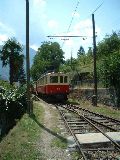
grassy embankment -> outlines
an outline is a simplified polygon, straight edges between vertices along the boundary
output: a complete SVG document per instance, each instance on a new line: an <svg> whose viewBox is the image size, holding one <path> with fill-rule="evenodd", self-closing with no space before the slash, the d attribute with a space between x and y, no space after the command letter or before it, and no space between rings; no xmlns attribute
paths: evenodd
<svg viewBox="0 0 120 160"><path fill-rule="evenodd" d="M73 99L75 100L70 99L69 101L73 103L74 104L75 103L80 104L80 107L85 108L91 111L101 114L111 117L115 118L120 120L120 110L116 110L112 107L100 104L97 104L97 107L93 106L91 102L86 100L87 101L80 99L82 100L78 100L80 101Z"/></svg>
<svg viewBox="0 0 120 160"><path fill-rule="evenodd" d="M37 123L35 121L41 122L43 119L43 115L44 111L42 107L36 102L34 104L34 115L33 117L29 117L26 113L17 124L9 133L1 142L0 145L0 160L31 160L38 159L36 158L42 156L40 152L37 149L36 143L39 138L40 141L40 137L41 129Z"/></svg>

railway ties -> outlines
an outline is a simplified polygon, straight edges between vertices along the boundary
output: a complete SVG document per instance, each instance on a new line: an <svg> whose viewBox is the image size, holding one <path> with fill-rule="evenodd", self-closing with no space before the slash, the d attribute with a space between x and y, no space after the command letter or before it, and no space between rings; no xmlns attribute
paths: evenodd
<svg viewBox="0 0 120 160"><path fill-rule="evenodd" d="M94 112L92 112L86 109L81 108L80 106L70 105L66 105L66 107L72 110L75 109L73 110L79 111L82 115L83 113L85 117L89 119L94 123L97 123L109 129L111 129L111 131L120 131L120 121L107 116L102 115Z"/></svg>
<svg viewBox="0 0 120 160"><path fill-rule="evenodd" d="M120 130L116 127L111 126L114 125L120 125L119 121L103 116L99 114L95 114L92 112L87 111L83 109L83 110L77 106L67 105L58 105L57 107L67 129L74 139L76 145L75 145L81 154L80 153L80 157L81 159L90 160L96 159L105 160L105 159L112 160L119 160L120 156Z"/></svg>

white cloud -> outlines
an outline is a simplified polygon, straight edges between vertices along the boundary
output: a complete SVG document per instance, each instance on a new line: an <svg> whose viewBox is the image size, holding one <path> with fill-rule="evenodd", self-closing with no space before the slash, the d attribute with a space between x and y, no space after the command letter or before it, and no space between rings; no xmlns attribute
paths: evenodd
<svg viewBox="0 0 120 160"><path fill-rule="evenodd" d="M6 25L1 22L0 23L0 44L3 44L3 42L8 40L8 38L12 37L10 36L14 37L15 35L15 31L14 33L13 29Z"/></svg>
<svg viewBox="0 0 120 160"><path fill-rule="evenodd" d="M78 33L79 34L84 36L91 37L93 36L93 32L92 21L89 19L85 19L87 20L81 21L74 26L73 31L74 32ZM96 24L96 31L99 36L101 32L101 30Z"/></svg>
<svg viewBox="0 0 120 160"><path fill-rule="evenodd" d="M74 45L74 41L71 39L65 41L65 45L69 46L67 47L72 47Z"/></svg>
<svg viewBox="0 0 120 160"><path fill-rule="evenodd" d="M37 51L39 47L37 46L39 45L33 44L29 46L31 47L29 48L35 49L33 50Z"/></svg>
<svg viewBox="0 0 120 160"><path fill-rule="evenodd" d="M53 20L49 20L48 23L48 27L54 29L52 28L57 28L58 26L58 25L57 21Z"/></svg>
<svg viewBox="0 0 120 160"><path fill-rule="evenodd" d="M71 32L64 34L65 35L83 36L87 36L85 37L69 38L69 41L65 41L63 48L65 52L66 55L64 56L68 58L70 57L71 48L73 48L74 49L73 56L74 57L78 56L76 54L80 46L83 46L86 51L89 49L87 48L93 45L93 32L92 21L89 19L87 19L83 21L80 21L71 28ZM100 27L96 24L96 33L99 38L101 31Z"/></svg>
<svg viewBox="0 0 120 160"><path fill-rule="evenodd" d="M84 30L89 28L90 30L92 27L92 23L88 18L87 20L81 21L76 24L73 29L75 31L79 32L83 32Z"/></svg>
<svg viewBox="0 0 120 160"><path fill-rule="evenodd" d="M3 42L8 40L8 36L4 34L0 34L0 44L4 43Z"/></svg>

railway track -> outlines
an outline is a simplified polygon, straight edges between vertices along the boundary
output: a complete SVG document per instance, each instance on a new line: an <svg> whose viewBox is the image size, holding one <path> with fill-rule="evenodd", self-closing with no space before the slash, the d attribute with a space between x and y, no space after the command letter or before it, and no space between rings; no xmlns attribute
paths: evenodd
<svg viewBox="0 0 120 160"><path fill-rule="evenodd" d="M68 131L73 137L81 156L80 155L80 159L89 160L119 160L120 158L120 121L97 113L92 112L86 109L84 109L78 106L72 105L66 105L60 104L55 106L58 109L64 123Z"/></svg>
<svg viewBox="0 0 120 160"><path fill-rule="evenodd" d="M79 159L84 160L120 160L120 121L107 116L92 112L86 109L82 108L78 105L64 104L55 104L55 105L59 112L67 130L71 135L74 139L74 143L73 147L81 154L78 155L80 155ZM36 97L38 100L42 100L40 98Z"/></svg>

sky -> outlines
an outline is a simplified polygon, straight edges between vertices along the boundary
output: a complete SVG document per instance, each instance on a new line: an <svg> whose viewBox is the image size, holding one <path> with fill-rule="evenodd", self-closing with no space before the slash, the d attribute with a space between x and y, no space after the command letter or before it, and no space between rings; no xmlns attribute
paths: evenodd
<svg viewBox="0 0 120 160"><path fill-rule="evenodd" d="M96 39L96 43L102 41L106 34L112 34L112 30L118 32L120 29L120 0L29 0L30 20L30 47L37 50L44 41L58 42L65 53L65 59L69 59L72 55L75 59L77 56L77 52L82 45L87 53L88 47L93 47L93 41L92 36L93 38L92 32L93 34L92 25L92 14L94 11L95 23ZM0 3L0 45L4 44L5 41L9 38L15 37L21 44L25 45L26 41L26 0L1 0ZM57 38L50 38L46 36L71 36L69 35L76 36L86 36L84 37L71 38L69 37L64 40L62 40L66 38L55 37ZM100 6L100 8L97 7Z"/></svg>

